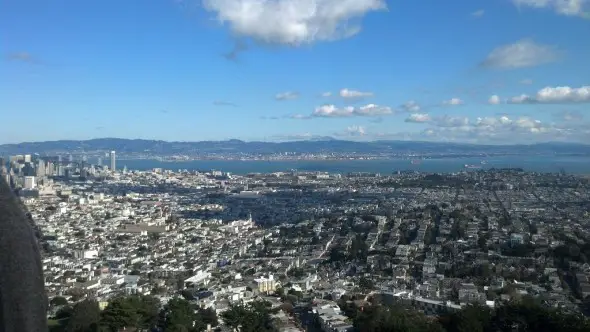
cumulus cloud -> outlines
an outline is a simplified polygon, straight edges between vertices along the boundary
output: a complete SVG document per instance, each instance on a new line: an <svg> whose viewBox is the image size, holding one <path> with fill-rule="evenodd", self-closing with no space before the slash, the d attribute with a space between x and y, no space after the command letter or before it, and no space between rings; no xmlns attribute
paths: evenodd
<svg viewBox="0 0 590 332"><path fill-rule="evenodd" d="M339 108L332 104L328 104L317 107L312 114L313 117L350 117L354 116L377 117L379 116L390 115L394 113L390 107L371 104L359 107L350 106Z"/></svg>
<svg viewBox="0 0 590 332"><path fill-rule="evenodd" d="M431 121L431 117L427 114L417 113L412 113L414 114L410 114L405 120L405 122L410 123L424 123L429 122Z"/></svg>
<svg viewBox="0 0 590 332"><path fill-rule="evenodd" d="M351 106L341 108L334 106L336 105L328 104L327 105L323 105L316 108L312 114L312 116L317 117L348 117L352 116L355 108Z"/></svg>
<svg viewBox="0 0 590 332"><path fill-rule="evenodd" d="M524 39L511 44L505 45L495 48L480 65L483 67L503 69L515 69L519 68L532 67L557 61L561 58L562 52L558 50L555 46L538 44L531 39Z"/></svg>
<svg viewBox="0 0 590 332"><path fill-rule="evenodd" d="M202 0L204 9L214 14L219 22L228 26L232 33L238 36L248 37L262 43L290 45L294 46L347 38L357 34L361 30L360 19L370 12L387 10L386 0L276 0L272 1L250 0Z"/></svg>
<svg viewBox="0 0 590 332"><path fill-rule="evenodd" d="M351 89L343 88L345 89L341 89L339 93L340 97L348 99L358 99L362 98L371 97L374 95L372 92L366 92L354 90L349 90Z"/></svg>
<svg viewBox="0 0 590 332"><path fill-rule="evenodd" d="M462 100L458 98L451 98L450 100L446 100L441 104L445 105L450 106L455 106L464 104L463 100Z"/></svg>
<svg viewBox="0 0 590 332"><path fill-rule="evenodd" d="M583 141L586 136L583 131L573 127L563 126L558 126L529 117L524 116L515 118L511 118L507 116L500 116L498 117L483 117L477 118L473 121L468 120L453 122L455 121L448 122L446 126L434 126L425 130L422 134L432 139L439 140L447 140L477 142L488 142L516 143L560 140L565 141Z"/></svg>
<svg viewBox="0 0 590 332"><path fill-rule="evenodd" d="M291 100L296 99L300 96L299 95L297 92L293 92L289 91L287 92L279 93L275 95L275 100L280 101Z"/></svg>
<svg viewBox="0 0 590 332"><path fill-rule="evenodd" d="M348 127L341 133L336 133L333 135L338 136L344 136L361 137L366 135L366 131L364 127L362 126L354 125Z"/></svg>
<svg viewBox="0 0 590 332"><path fill-rule="evenodd" d="M367 104L369 105L362 106L355 109L354 112L356 115L363 116L381 116L393 114L393 110L389 107L376 105L377 104Z"/></svg>
<svg viewBox="0 0 590 332"><path fill-rule="evenodd" d="M562 15L571 16L577 16L588 17L588 12L590 9L590 0L512 0L513 3L520 8L525 7L529 7L539 9L548 9L552 10L558 14Z"/></svg>
<svg viewBox="0 0 590 332"><path fill-rule="evenodd" d="M501 103L500 98L498 95L492 95L488 100L488 104L493 105L497 105Z"/></svg>
<svg viewBox="0 0 590 332"><path fill-rule="evenodd" d="M401 108L406 111L409 112L413 113L420 112L421 110L421 106L416 102L412 100L410 100L402 105Z"/></svg>
<svg viewBox="0 0 590 332"><path fill-rule="evenodd" d="M481 117L473 119L447 116L432 119L424 130L420 132L392 133L376 133L375 137L411 140L446 141L495 144L505 144L528 143L555 141L587 143L590 139L590 124L575 122L548 123L526 116L514 117L504 116Z"/></svg>
<svg viewBox="0 0 590 332"><path fill-rule="evenodd" d="M451 116L445 115L446 116L439 117L433 120L433 122L436 126L441 127L460 127L469 125L469 119L466 117Z"/></svg>
<svg viewBox="0 0 590 332"><path fill-rule="evenodd" d="M560 87L546 87L540 90L534 95L531 96L524 94L510 98L508 103L517 104L546 104L569 103L590 103L590 86L583 86L578 88L574 88L566 86Z"/></svg>

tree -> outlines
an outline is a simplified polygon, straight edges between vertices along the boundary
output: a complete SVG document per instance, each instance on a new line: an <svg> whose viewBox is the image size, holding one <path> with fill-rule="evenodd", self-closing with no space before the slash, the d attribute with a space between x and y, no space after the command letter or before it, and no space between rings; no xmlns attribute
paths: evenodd
<svg viewBox="0 0 590 332"><path fill-rule="evenodd" d="M413 310L407 310L401 307L372 306L366 308L357 314L353 321L356 328L364 332L382 332L391 331L424 332L440 332L444 331L442 326L436 321L429 320L420 312Z"/></svg>
<svg viewBox="0 0 590 332"><path fill-rule="evenodd" d="M119 329L137 327L138 317L136 310L126 298L117 298L110 302L101 315L101 321L100 323L101 327L106 328L112 331L118 331Z"/></svg>
<svg viewBox="0 0 590 332"><path fill-rule="evenodd" d="M55 296L57 297L52 298L50 302L50 305L55 306L60 306L67 305L68 303L67 299L63 297L59 296Z"/></svg>
<svg viewBox="0 0 590 332"><path fill-rule="evenodd" d="M136 327L146 329L149 328L154 327L157 323L159 316L160 308L161 304L159 299L152 296L138 295L133 295L126 298L126 300L129 304L134 310L137 318Z"/></svg>
<svg viewBox="0 0 590 332"><path fill-rule="evenodd" d="M89 299L80 302L75 305L72 312L65 329L66 332L78 332L97 331L100 318L100 310L97 301Z"/></svg>
<svg viewBox="0 0 590 332"><path fill-rule="evenodd" d="M200 320L197 314L197 307L184 299L178 298L174 298L167 303L162 311L163 321L162 327L167 331L199 331L204 330L204 323Z"/></svg>
<svg viewBox="0 0 590 332"><path fill-rule="evenodd" d="M486 307L478 305L470 305L455 313L451 314L447 328L448 331L465 332L480 332L489 331L492 317L492 312Z"/></svg>
<svg viewBox="0 0 590 332"><path fill-rule="evenodd" d="M269 332L274 331L273 320L271 314L273 311L269 308L270 304L266 302L256 301L247 306L241 305L231 305L229 309L221 314L225 323L231 328L243 332Z"/></svg>
<svg viewBox="0 0 590 332"><path fill-rule="evenodd" d="M360 278L359 283L359 287L360 287L362 291L366 292L371 290L374 289L374 285L373 281L363 276L363 277Z"/></svg>
<svg viewBox="0 0 590 332"><path fill-rule="evenodd" d="M206 325L210 325L214 327L218 325L218 318L215 310L214 310L210 308L205 308L207 309L201 309L198 314L199 314L201 321Z"/></svg>

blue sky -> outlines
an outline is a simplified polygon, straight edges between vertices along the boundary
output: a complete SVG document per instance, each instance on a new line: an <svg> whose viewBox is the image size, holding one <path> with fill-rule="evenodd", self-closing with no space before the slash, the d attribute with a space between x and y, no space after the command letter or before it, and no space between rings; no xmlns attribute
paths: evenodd
<svg viewBox="0 0 590 332"><path fill-rule="evenodd" d="M590 142L590 8L590 0L389 0L128 0L75 1L5 0L0 15L0 113L3 125L0 143L47 140L111 137L196 141L236 138L247 140L295 140L326 136L357 140L400 139L489 143L513 143L547 141Z"/></svg>

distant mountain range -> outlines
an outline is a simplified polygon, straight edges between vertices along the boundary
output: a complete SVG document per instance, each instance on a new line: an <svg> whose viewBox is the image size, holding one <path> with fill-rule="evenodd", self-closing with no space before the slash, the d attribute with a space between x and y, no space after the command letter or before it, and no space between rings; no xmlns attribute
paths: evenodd
<svg viewBox="0 0 590 332"><path fill-rule="evenodd" d="M341 153L350 154L354 153L372 155L415 154L431 155L476 154L524 154L528 155L555 154L590 155L590 145L570 143L542 143L527 145L484 145L411 141L377 141L365 142L338 140L327 136L320 139L305 141L275 142L247 142L239 140L187 142L171 142L155 140L104 138L79 141L69 140L38 142L30 142L0 145L0 155L9 155L29 153L37 153L44 155L67 153L78 154L85 153L89 154L114 150L120 155L175 155L182 154L186 155L207 154L272 154L288 152L305 153Z"/></svg>

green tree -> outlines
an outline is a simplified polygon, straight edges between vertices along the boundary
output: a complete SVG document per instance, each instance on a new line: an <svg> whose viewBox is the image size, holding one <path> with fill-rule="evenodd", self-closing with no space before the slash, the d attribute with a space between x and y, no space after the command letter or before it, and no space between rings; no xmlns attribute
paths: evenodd
<svg viewBox="0 0 590 332"><path fill-rule="evenodd" d="M226 311L222 313L222 317L225 323L231 328L243 332L267 332L276 331L276 329L273 325L273 320L271 314L275 312L269 308L270 304L266 302L256 301L247 306L241 305L233 305Z"/></svg>
<svg viewBox="0 0 590 332"><path fill-rule="evenodd" d="M65 330L67 332L88 332L97 331L100 318L100 310L98 304L96 300L87 299L80 302L76 304L73 308L72 313L67 323Z"/></svg>
<svg viewBox="0 0 590 332"><path fill-rule="evenodd" d="M57 297L52 298L50 302L50 305L55 306L60 306L67 305L68 303L67 299L63 297L59 296L55 296Z"/></svg>
<svg viewBox="0 0 590 332"><path fill-rule="evenodd" d="M429 320L420 312L399 307L372 306L366 308L358 313L354 320L354 326L359 330L365 332L387 332L391 331L414 332L443 332L443 327L437 321Z"/></svg>
<svg viewBox="0 0 590 332"><path fill-rule="evenodd" d="M135 326L139 328L146 329L154 327L158 321L161 304L159 299L152 296L138 295L134 295L124 298L133 309L137 320Z"/></svg>
<svg viewBox="0 0 590 332"><path fill-rule="evenodd" d="M446 327L448 331L465 332L481 332L490 331L491 329L492 312L489 308L478 305L469 305L461 310L450 315L449 323Z"/></svg>
<svg viewBox="0 0 590 332"><path fill-rule="evenodd" d="M206 325L210 325L215 328L218 324L218 318L216 313L214 309L209 308L205 308L207 309L203 309L199 310L199 312L200 320Z"/></svg>
<svg viewBox="0 0 590 332"><path fill-rule="evenodd" d="M136 310L127 298L116 298L110 302L101 315L100 326L111 331L117 331L124 328L138 327L137 324L139 318Z"/></svg>
<svg viewBox="0 0 590 332"><path fill-rule="evenodd" d="M185 331L189 332L196 331L201 331L205 329L204 324L197 313L198 308L186 300L179 298L174 298L167 303L162 311L163 321L163 328L167 331Z"/></svg>
<svg viewBox="0 0 590 332"><path fill-rule="evenodd" d="M363 276L363 277L360 278L359 282L359 286L362 290L366 292L371 290L374 289L374 285L373 281Z"/></svg>

